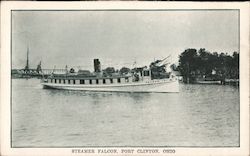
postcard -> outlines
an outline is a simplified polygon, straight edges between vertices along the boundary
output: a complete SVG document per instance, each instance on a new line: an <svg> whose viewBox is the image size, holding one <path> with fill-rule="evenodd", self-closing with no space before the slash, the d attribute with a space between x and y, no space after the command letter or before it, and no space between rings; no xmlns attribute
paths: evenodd
<svg viewBox="0 0 250 156"><path fill-rule="evenodd" d="M65 2L11 2L3 1L1 5L1 155L12 155L126 155L229 155L245 156L249 155L249 2L243 2Z"/></svg>

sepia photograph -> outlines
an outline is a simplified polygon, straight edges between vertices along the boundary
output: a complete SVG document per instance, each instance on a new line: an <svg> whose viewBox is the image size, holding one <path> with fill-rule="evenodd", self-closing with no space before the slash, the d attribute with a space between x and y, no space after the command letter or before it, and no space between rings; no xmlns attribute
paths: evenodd
<svg viewBox="0 0 250 156"><path fill-rule="evenodd" d="M181 8L177 9L165 8L152 9L144 8L138 9L128 8L54 9L17 9L10 9L10 50L9 54L10 58L9 80L10 94L9 111L10 115L9 140L10 148L18 149L33 148L67 148L72 149L71 153L122 154L150 154L175 153L178 148L241 148L241 127L242 83L241 74L245 74L245 69L249 70L247 63L244 69L240 68L241 58L246 56L241 47L241 10L233 8L211 9L212 8L193 9ZM85 152L82 149L89 149L106 148L102 150ZM114 148L124 148L128 150L118 150Z"/></svg>

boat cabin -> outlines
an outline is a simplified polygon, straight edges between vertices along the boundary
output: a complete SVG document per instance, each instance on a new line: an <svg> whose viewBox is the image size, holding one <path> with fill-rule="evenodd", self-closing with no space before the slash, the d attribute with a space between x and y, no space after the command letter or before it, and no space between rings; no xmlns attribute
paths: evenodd
<svg viewBox="0 0 250 156"><path fill-rule="evenodd" d="M109 77L95 76L90 76L88 77L84 76L67 74L61 75L54 74L47 78L49 79L45 80L43 81L49 83L62 84L73 84L80 85L80 84L84 85L84 84L89 85L93 85L116 84L121 84L137 82L143 82L151 80L151 77L150 70L143 70L141 71L132 73L132 74L113 76Z"/></svg>

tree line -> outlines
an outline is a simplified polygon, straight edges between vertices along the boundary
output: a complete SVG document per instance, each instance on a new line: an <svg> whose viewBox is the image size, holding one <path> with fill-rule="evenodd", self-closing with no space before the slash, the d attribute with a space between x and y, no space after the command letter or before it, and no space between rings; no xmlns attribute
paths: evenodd
<svg viewBox="0 0 250 156"><path fill-rule="evenodd" d="M226 79L239 79L239 53L234 51L232 55L228 55L227 53L222 53L218 54L216 51L212 53L203 48L202 48L197 51L196 49L187 49L179 55L179 64L176 68L176 66L172 66L173 69L179 71L183 77L184 82L193 82L197 80L198 79L216 80L220 80L224 81Z"/></svg>

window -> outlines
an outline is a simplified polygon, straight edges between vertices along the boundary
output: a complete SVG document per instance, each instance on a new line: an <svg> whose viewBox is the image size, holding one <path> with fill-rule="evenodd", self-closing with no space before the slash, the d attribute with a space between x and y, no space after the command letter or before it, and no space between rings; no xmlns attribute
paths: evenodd
<svg viewBox="0 0 250 156"><path fill-rule="evenodd" d="M59 83L61 83L61 79L59 79Z"/></svg>
<svg viewBox="0 0 250 156"><path fill-rule="evenodd" d="M73 84L75 84L75 80L73 80Z"/></svg>
<svg viewBox="0 0 250 156"><path fill-rule="evenodd" d="M96 80L96 84L99 84L99 80L97 78Z"/></svg>
<svg viewBox="0 0 250 156"><path fill-rule="evenodd" d="M113 79L110 79L110 83L113 83Z"/></svg>
<svg viewBox="0 0 250 156"><path fill-rule="evenodd" d="M117 79L118 83L121 83L121 79L119 78Z"/></svg>
<svg viewBox="0 0 250 156"><path fill-rule="evenodd" d="M65 78L63 81L64 85L65 83Z"/></svg>
<svg viewBox="0 0 250 156"><path fill-rule="evenodd" d="M80 84L85 84L85 81L84 80L80 80Z"/></svg>
<svg viewBox="0 0 250 156"><path fill-rule="evenodd" d="M89 80L89 83L92 84L92 80Z"/></svg>
<svg viewBox="0 0 250 156"><path fill-rule="evenodd" d="M106 84L106 80L104 78L103 80L103 84Z"/></svg>
<svg viewBox="0 0 250 156"><path fill-rule="evenodd" d="M144 76L149 76L149 71L147 70L145 71L144 72Z"/></svg>
<svg viewBox="0 0 250 156"><path fill-rule="evenodd" d="M57 83L57 80L55 79L54 78L54 82Z"/></svg>
<svg viewBox="0 0 250 156"><path fill-rule="evenodd" d="M53 79L51 79L51 84L53 81Z"/></svg>
<svg viewBox="0 0 250 156"><path fill-rule="evenodd" d="M69 79L68 82L69 85L71 83Z"/></svg>
<svg viewBox="0 0 250 156"><path fill-rule="evenodd" d="M129 78L127 76L125 79L125 82L129 82Z"/></svg>

